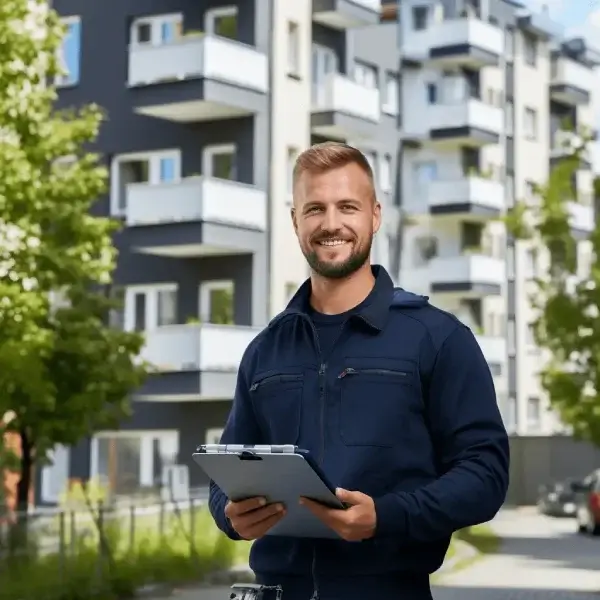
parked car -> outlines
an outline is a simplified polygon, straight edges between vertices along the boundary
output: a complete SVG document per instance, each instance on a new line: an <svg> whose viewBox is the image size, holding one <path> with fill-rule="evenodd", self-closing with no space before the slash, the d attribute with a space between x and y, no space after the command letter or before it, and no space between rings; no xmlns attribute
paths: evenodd
<svg viewBox="0 0 600 600"><path fill-rule="evenodd" d="M569 479L564 481L541 486L538 495L538 508L541 513L549 516L558 517L576 517L576 493L573 488L574 480Z"/></svg>
<svg viewBox="0 0 600 600"><path fill-rule="evenodd" d="M579 533L588 533L593 535L600 536L600 468L588 476L582 482L573 484L573 488L575 492L576 504L576 519Z"/></svg>

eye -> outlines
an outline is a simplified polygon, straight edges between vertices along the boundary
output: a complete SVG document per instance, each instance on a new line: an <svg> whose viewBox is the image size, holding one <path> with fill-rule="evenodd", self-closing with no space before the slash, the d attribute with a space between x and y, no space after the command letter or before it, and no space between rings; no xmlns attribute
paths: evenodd
<svg viewBox="0 0 600 600"><path fill-rule="evenodd" d="M350 204L343 204L341 208L345 211L352 211L356 210L356 207L354 205Z"/></svg>

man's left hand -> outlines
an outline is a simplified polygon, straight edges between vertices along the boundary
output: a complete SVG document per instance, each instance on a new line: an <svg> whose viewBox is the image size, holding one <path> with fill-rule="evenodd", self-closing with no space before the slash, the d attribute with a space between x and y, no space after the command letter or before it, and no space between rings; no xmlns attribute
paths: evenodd
<svg viewBox="0 0 600 600"><path fill-rule="evenodd" d="M347 541L359 541L373 537L376 527L376 513L373 499L369 496L357 491L350 491L338 488L335 493L339 500L350 507L343 509L330 508L307 498L301 498L300 503L305 506L316 516L339 535L343 539Z"/></svg>

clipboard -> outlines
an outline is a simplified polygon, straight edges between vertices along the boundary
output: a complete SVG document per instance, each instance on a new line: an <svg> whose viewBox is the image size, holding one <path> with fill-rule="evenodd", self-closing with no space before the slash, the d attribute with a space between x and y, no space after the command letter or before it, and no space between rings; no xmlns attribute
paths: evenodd
<svg viewBox="0 0 600 600"><path fill-rule="evenodd" d="M265 535L310 538L327 538L340 539L338 535L324 524L307 509L298 503L301 496L314 500L332 508L343 509L347 507L335 496L335 487L331 485L308 451L300 449L293 445L272 446L268 445L240 445L208 444L200 446L193 455L194 460L206 474L226 495L233 502L260 496L266 498L269 503L282 502L286 508L286 515Z"/></svg>

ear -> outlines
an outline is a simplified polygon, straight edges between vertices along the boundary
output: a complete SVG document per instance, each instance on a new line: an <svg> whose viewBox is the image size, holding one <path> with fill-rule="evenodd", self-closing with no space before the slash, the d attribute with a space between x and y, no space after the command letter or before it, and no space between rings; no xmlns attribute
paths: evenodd
<svg viewBox="0 0 600 600"><path fill-rule="evenodd" d="M297 236L298 232L297 218L296 211L296 210L293 206L290 211L290 215L292 220L293 227L296 234Z"/></svg>
<svg viewBox="0 0 600 600"><path fill-rule="evenodd" d="M380 228L381 224L381 204L376 201L373 208L373 220L372 224L373 228L373 232L374 234L378 232Z"/></svg>

